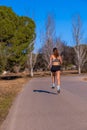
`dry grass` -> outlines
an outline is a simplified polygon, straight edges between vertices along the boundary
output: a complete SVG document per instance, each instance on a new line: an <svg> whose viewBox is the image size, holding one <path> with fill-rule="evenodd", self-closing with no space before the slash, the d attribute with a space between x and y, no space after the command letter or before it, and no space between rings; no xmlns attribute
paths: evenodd
<svg viewBox="0 0 87 130"><path fill-rule="evenodd" d="M49 71L37 71L39 72L34 72L34 77L44 77L52 75L51 74L51 72Z"/></svg>
<svg viewBox="0 0 87 130"><path fill-rule="evenodd" d="M87 81L87 78L84 78L85 81Z"/></svg>
<svg viewBox="0 0 87 130"><path fill-rule="evenodd" d="M43 72L40 71L38 72L34 72L34 77L44 77L52 75L51 74L51 72L49 71L41 71ZM64 75L78 75L78 71L76 70L68 70L66 71L61 71L61 74Z"/></svg>
<svg viewBox="0 0 87 130"><path fill-rule="evenodd" d="M29 82L29 78L17 78L19 79L9 80L0 80L0 125L2 122L6 117L9 111L9 109L11 106L14 99L19 92L23 89L24 85L28 80Z"/></svg>

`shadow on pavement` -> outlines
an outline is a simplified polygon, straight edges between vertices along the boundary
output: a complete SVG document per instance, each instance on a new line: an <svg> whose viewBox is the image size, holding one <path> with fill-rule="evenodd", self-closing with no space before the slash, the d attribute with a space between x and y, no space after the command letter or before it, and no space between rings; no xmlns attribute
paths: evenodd
<svg viewBox="0 0 87 130"><path fill-rule="evenodd" d="M37 92L42 93L52 94L57 95L57 93L52 92L45 90L33 90L33 92Z"/></svg>

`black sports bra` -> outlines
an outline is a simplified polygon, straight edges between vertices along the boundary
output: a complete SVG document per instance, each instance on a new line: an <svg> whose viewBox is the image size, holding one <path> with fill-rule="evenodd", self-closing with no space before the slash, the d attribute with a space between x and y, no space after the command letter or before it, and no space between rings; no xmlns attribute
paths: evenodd
<svg viewBox="0 0 87 130"><path fill-rule="evenodd" d="M51 61L53 62L59 62L61 61L57 58L56 58Z"/></svg>

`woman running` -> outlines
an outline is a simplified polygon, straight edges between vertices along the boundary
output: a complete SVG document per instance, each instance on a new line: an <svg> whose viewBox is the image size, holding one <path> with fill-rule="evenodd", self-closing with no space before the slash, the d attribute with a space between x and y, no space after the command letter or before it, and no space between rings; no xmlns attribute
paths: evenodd
<svg viewBox="0 0 87 130"><path fill-rule="evenodd" d="M57 80L57 92L60 93L60 74L62 61L62 57L60 56L57 48L53 48L53 53L50 57L50 64L49 65L51 69L52 75L52 88L55 88L55 77Z"/></svg>

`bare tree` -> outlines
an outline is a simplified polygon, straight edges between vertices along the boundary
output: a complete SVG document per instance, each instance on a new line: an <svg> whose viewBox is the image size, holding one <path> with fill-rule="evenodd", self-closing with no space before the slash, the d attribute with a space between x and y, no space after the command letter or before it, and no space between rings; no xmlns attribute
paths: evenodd
<svg viewBox="0 0 87 130"><path fill-rule="evenodd" d="M78 55L77 46L75 48L76 56L79 56L77 57L76 58L75 61L76 59L76 64L77 64L79 68L78 69L79 74L80 74L82 69L84 65L87 61L87 50L85 46L86 45L81 45L83 44L79 45L78 49L79 47L79 53ZM78 59L79 57L79 61Z"/></svg>
<svg viewBox="0 0 87 130"><path fill-rule="evenodd" d="M57 39L56 37L55 45L58 49L60 54L62 54L63 50L64 52L65 42L62 41L60 37L58 37Z"/></svg>
<svg viewBox="0 0 87 130"><path fill-rule="evenodd" d="M28 70L30 70L30 76L33 77L34 75L33 69L37 59L38 53L38 51L35 55L33 51L35 43L36 43L36 39L35 41L36 37L34 36L33 40L29 45L28 47L29 51L27 59L27 64L26 62L27 66L26 64ZM27 10L25 8L24 11L25 9L25 13L28 17L30 15L29 12L30 14L29 9L28 7ZM35 18L35 12L32 12L31 16L34 21Z"/></svg>
<svg viewBox="0 0 87 130"><path fill-rule="evenodd" d="M34 75L33 69L35 65L37 59L38 53L34 54L35 53L31 52L30 53L28 56L28 61L29 59L28 63L30 71L30 74L32 78Z"/></svg>
<svg viewBox="0 0 87 130"><path fill-rule="evenodd" d="M38 53L38 51L35 55L31 49L30 52L28 55L27 64L29 70L30 68L30 74L32 78L34 74L33 72L33 69L37 59ZM32 44L29 45L29 48L33 48L31 47L34 43L34 41L30 43Z"/></svg>
<svg viewBox="0 0 87 130"><path fill-rule="evenodd" d="M44 43L42 47L42 52L47 63L48 64L49 64L50 56L52 53L52 52L54 45L55 31L55 23L54 19L52 15L49 15L47 18L45 26L46 26L45 31L45 36Z"/></svg>
<svg viewBox="0 0 87 130"><path fill-rule="evenodd" d="M51 53L52 54L53 45L53 41L50 39L48 39L42 49L42 52L44 56L45 61L46 59L47 64L49 64L50 58Z"/></svg>
<svg viewBox="0 0 87 130"><path fill-rule="evenodd" d="M81 18L79 15L76 15L76 18L75 16L72 22L72 27L73 31L72 29L73 37L75 44L74 48L76 55L76 63L78 67L78 72L80 75L81 71L81 70L83 66L86 61L85 57L86 53L86 52L81 44L81 43L83 39L82 25Z"/></svg>

